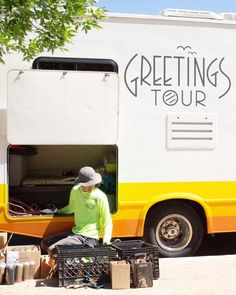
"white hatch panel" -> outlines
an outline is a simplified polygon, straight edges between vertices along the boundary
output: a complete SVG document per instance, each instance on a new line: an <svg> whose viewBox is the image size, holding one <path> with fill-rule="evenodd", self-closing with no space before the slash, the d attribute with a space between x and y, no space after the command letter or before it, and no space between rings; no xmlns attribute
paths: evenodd
<svg viewBox="0 0 236 295"><path fill-rule="evenodd" d="M61 71L36 70L18 71L10 71L8 75L8 95L7 118L7 134L8 142L12 144L113 144L117 142L118 128L118 75L115 73L93 72Z"/></svg>

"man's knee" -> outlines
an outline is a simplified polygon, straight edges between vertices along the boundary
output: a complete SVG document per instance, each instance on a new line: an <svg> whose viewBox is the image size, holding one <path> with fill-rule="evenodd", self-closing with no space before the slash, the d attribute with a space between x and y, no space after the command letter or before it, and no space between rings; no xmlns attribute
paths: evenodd
<svg viewBox="0 0 236 295"><path fill-rule="evenodd" d="M40 244L42 250L47 253L50 257L53 257L54 256L56 251L55 247L50 247L45 240L46 239L43 239Z"/></svg>
<svg viewBox="0 0 236 295"><path fill-rule="evenodd" d="M47 252L48 248L48 246L46 242L45 243L45 239L41 240L41 241L40 245L42 250L46 252Z"/></svg>

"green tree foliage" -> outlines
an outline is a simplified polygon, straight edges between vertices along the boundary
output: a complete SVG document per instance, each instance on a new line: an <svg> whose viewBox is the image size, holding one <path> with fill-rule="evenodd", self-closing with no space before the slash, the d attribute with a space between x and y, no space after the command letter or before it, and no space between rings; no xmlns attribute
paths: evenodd
<svg viewBox="0 0 236 295"><path fill-rule="evenodd" d="M23 53L24 60L29 60L45 50L49 51L53 53L55 49L65 50L66 44L70 43L77 32L82 31L87 32L93 28L100 28L99 21L105 18L106 9L94 7L96 0L0 0L0 62L4 63L3 55L15 51Z"/></svg>

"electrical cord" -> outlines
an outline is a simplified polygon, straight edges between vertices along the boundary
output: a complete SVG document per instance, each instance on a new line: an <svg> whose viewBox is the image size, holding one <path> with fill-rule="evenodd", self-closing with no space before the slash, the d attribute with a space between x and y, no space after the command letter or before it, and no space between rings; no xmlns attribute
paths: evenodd
<svg viewBox="0 0 236 295"><path fill-rule="evenodd" d="M37 206L34 205L36 204L33 204L30 206L19 200L13 197L10 197L9 200L9 213L12 215L17 216L36 215L40 215L40 213L38 210Z"/></svg>

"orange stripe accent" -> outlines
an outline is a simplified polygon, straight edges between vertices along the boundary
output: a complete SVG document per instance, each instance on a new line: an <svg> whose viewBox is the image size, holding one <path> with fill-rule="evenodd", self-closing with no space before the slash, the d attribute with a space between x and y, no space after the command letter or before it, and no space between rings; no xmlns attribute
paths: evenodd
<svg viewBox="0 0 236 295"><path fill-rule="evenodd" d="M51 234L64 231L69 230L73 227L74 222L41 222L32 221L28 222L22 222L3 224L1 226L1 231L5 231L29 236L39 237L39 238L51 235Z"/></svg>
<svg viewBox="0 0 236 295"><path fill-rule="evenodd" d="M52 221L46 222L28 221L24 222L14 222L6 224L1 224L1 230L29 236L39 237L39 238L51 235L52 234L69 230L73 227L74 224L72 220L67 222L63 221ZM139 227L140 220L113 220L113 237L127 237L142 236L140 225Z"/></svg>
<svg viewBox="0 0 236 295"><path fill-rule="evenodd" d="M126 219L128 220L114 220L113 223L113 237L127 237L142 236L141 230L139 224L142 221L137 219L130 220Z"/></svg>
<svg viewBox="0 0 236 295"><path fill-rule="evenodd" d="M69 230L73 227L73 221L64 222L66 221L58 222L53 221L47 222L41 222L32 221L28 222L14 222L6 224L1 224L1 231L11 232L24 235L37 237L41 238L55 233L64 231ZM129 237L142 236L142 227L143 221L138 219L130 220L113 220L113 237ZM208 233L236 232L236 216L217 216L212 219L214 227L208 228Z"/></svg>
<svg viewBox="0 0 236 295"><path fill-rule="evenodd" d="M211 219L213 219L214 228L214 232L213 229L209 229L209 233L213 233L228 232L236 232L236 216L215 216Z"/></svg>

